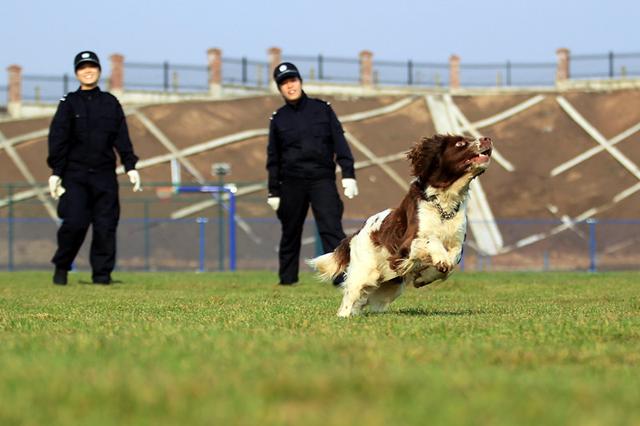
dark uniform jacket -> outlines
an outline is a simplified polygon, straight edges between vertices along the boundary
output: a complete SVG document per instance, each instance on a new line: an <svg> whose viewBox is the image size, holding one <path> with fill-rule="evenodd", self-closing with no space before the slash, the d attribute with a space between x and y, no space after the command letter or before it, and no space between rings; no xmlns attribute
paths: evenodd
<svg viewBox="0 0 640 426"><path fill-rule="evenodd" d="M70 93L62 98L51 124L49 134L49 153L47 162L54 175L62 176L65 171L91 171L114 170L116 165L115 147L126 171L134 169L138 158L134 153L129 135L124 113L120 104L114 96L107 92L103 92L98 88L90 90L79 90Z"/></svg>
<svg viewBox="0 0 640 426"><path fill-rule="evenodd" d="M303 92L302 97L296 105L287 103L273 114L271 118L267 151L268 188L269 196L276 197L280 195L280 183L289 179L335 179L336 162L341 166L343 178L355 178L353 157L344 136L344 130L328 102L308 97Z"/></svg>

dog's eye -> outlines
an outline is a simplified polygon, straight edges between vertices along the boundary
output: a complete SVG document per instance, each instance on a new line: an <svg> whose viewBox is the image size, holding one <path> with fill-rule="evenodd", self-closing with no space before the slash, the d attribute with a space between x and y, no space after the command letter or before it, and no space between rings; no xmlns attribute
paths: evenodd
<svg viewBox="0 0 640 426"><path fill-rule="evenodd" d="M460 141L456 142L455 146L458 147L462 147L466 146L467 142L465 141Z"/></svg>

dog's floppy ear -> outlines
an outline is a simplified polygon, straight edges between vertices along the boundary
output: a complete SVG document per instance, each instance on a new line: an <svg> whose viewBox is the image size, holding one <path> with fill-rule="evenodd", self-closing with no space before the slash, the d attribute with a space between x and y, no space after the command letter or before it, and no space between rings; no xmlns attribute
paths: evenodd
<svg viewBox="0 0 640 426"><path fill-rule="evenodd" d="M444 139L443 135L437 134L430 138L422 137L420 141L414 144L411 150L406 153L407 158L411 164L411 175L420 179L422 182L427 183L429 179L428 178L437 167L439 157L443 147Z"/></svg>

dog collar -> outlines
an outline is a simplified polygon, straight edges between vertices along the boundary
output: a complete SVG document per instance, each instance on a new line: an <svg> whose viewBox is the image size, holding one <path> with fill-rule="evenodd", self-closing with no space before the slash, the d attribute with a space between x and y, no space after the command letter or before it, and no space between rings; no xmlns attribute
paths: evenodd
<svg viewBox="0 0 640 426"><path fill-rule="evenodd" d="M459 211L460 207L460 203L458 203L454 209L450 211L446 211L440 204L437 199L436 195L432 195L425 198L425 201L432 203L435 206L439 213L442 221L449 220L456 216Z"/></svg>

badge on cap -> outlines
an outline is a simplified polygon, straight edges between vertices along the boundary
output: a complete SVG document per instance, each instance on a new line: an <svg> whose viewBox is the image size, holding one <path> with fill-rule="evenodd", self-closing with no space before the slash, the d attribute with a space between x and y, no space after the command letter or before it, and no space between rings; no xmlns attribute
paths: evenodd
<svg viewBox="0 0 640 426"><path fill-rule="evenodd" d="M286 70L287 70L287 66L284 64L279 67L279 71L282 72Z"/></svg>
<svg viewBox="0 0 640 426"><path fill-rule="evenodd" d="M80 56L84 59L85 59L90 57L90 54L86 52L84 53Z"/></svg>

